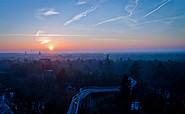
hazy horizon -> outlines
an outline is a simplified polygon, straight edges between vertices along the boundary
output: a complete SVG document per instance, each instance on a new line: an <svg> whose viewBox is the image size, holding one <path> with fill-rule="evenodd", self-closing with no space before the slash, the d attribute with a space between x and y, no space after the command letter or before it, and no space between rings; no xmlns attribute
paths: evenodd
<svg viewBox="0 0 185 114"><path fill-rule="evenodd" d="M40 52L43 53L57 53L55 54L60 53L185 53L185 50L56 50L52 52L51 52L48 50L2 50L1 49L0 54L7 53L24 53L26 52L28 54L36 54Z"/></svg>

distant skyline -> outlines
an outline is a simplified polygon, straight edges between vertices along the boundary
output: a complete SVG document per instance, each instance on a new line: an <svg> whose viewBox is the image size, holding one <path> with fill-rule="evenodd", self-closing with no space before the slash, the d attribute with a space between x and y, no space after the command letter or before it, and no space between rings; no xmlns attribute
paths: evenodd
<svg viewBox="0 0 185 114"><path fill-rule="evenodd" d="M48 50L48 47L52 46L55 50L68 51L66 50L79 51L133 51L185 51L185 0L0 0L0 52L9 52L37 50Z"/></svg>

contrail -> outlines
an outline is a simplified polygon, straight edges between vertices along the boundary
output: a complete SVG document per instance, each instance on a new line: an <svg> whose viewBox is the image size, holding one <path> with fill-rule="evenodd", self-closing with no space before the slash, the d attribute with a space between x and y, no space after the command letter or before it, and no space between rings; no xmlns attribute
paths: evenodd
<svg viewBox="0 0 185 114"><path fill-rule="evenodd" d="M38 31L35 36L38 37L55 37L68 36L92 36L90 35L86 35L78 34L80 35L76 34L72 35L73 34L69 35L71 34L45 34L45 32L43 31Z"/></svg>
<svg viewBox="0 0 185 114"><path fill-rule="evenodd" d="M134 4L135 2L135 4L131 11L129 11L127 9L128 6L130 6L130 4L125 6L125 10L128 12L129 12L129 15L125 16L122 16L110 19L100 22L92 26L94 27L99 25L102 24L109 22L116 21L118 20L127 18L132 16L133 15L133 11L134 11L138 4L138 1L140 0L135 0Z"/></svg>
<svg viewBox="0 0 185 114"><path fill-rule="evenodd" d="M95 35L90 35L76 34L70 34L72 35L68 34L41 34L37 35L33 34L0 34L0 36L26 36L35 37L33 36L38 37L80 37L81 35L81 37L85 36L83 37L88 36L93 36Z"/></svg>
<svg viewBox="0 0 185 114"><path fill-rule="evenodd" d="M133 11L134 11L138 4L138 1L140 0L135 0L135 5L131 11L130 12L129 16L132 16L133 15Z"/></svg>
<svg viewBox="0 0 185 114"><path fill-rule="evenodd" d="M132 25L133 26L135 26L147 24L151 23L164 21L168 20L172 20L185 19L185 15L183 15L181 16L171 17L162 19L154 20L145 22Z"/></svg>
<svg viewBox="0 0 185 114"><path fill-rule="evenodd" d="M40 44L45 44L50 43L53 39L53 37L65 37L63 36L68 37L72 37L85 36L91 36L89 35L76 35L62 34L46 34L45 31L44 31L38 30L40 31L37 31L36 35L35 33L36 41L40 42Z"/></svg>
<svg viewBox="0 0 185 114"><path fill-rule="evenodd" d="M65 22L64 25L65 26L69 25L70 24L75 21L79 20L83 17L88 16L86 15L92 12L97 9L104 0L99 0L99 2L95 5L87 10L75 16L71 19Z"/></svg>
<svg viewBox="0 0 185 114"><path fill-rule="evenodd" d="M96 10L97 7L91 7L90 9L86 10L86 11L79 14L75 16L71 19L64 23L64 26L66 26L75 21L79 20L83 17L84 17L89 13L95 10Z"/></svg>
<svg viewBox="0 0 185 114"><path fill-rule="evenodd" d="M127 17L130 17L128 16L119 16L121 17L114 18L100 22L92 26L94 27L99 25L102 24L109 22L115 21L118 20L123 19Z"/></svg>
<svg viewBox="0 0 185 114"><path fill-rule="evenodd" d="M149 16L150 15L161 8L162 7L171 1L172 0L169 0L167 1L155 9L144 16L145 17Z"/></svg>
<svg viewBox="0 0 185 114"><path fill-rule="evenodd" d="M35 36L35 34L0 34L0 36Z"/></svg>

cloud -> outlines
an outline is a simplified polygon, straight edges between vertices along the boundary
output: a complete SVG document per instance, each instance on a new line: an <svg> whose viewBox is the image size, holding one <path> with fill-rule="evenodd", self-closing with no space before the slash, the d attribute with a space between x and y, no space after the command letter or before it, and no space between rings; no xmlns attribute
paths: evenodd
<svg viewBox="0 0 185 114"><path fill-rule="evenodd" d="M49 43L54 39L51 37L55 37L68 36L91 36L89 35L74 35L60 34L46 34L46 32L44 31L38 30L40 31L37 31L36 35L35 33L36 41L39 42L41 44L45 44Z"/></svg>
<svg viewBox="0 0 185 114"><path fill-rule="evenodd" d="M36 36L36 41L40 42L40 44L46 44L52 41L52 38L47 36L48 35L41 35L46 32L42 31L38 31L35 36Z"/></svg>
<svg viewBox="0 0 185 114"><path fill-rule="evenodd" d="M129 16L120 16L120 17L109 19L98 23L94 25L93 26L93 27L96 26L106 23L118 20L123 19Z"/></svg>
<svg viewBox="0 0 185 114"><path fill-rule="evenodd" d="M41 13L43 14L41 15L47 16L59 14L61 13L57 12L56 12L52 10L49 11Z"/></svg>
<svg viewBox="0 0 185 114"><path fill-rule="evenodd" d="M60 13L51 8L41 8L43 9L38 9L36 13L36 18L40 19L44 19L44 17L53 15L57 15L60 14Z"/></svg>
<svg viewBox="0 0 185 114"><path fill-rule="evenodd" d="M38 31L35 36L38 37L55 37L68 36L91 36L93 35L89 35L77 34L73 34L75 35L71 34L72 35L66 34L48 34L47 32L47 35L45 31Z"/></svg>
<svg viewBox="0 0 185 114"><path fill-rule="evenodd" d="M86 16L90 13L97 9L99 6L104 0L98 0L98 2L94 4L94 6L83 12L73 17L73 18L69 20L64 23L64 26L66 26L70 24L75 21L82 19L81 18ZM79 3L77 2L79 5L83 3L86 3L88 1L82 1Z"/></svg>
<svg viewBox="0 0 185 114"><path fill-rule="evenodd" d="M155 20L145 22L136 24L131 25L133 26L137 26L147 24L156 22L160 22L165 21L172 20L185 19L185 15L181 15L183 16L178 16L166 18Z"/></svg>
<svg viewBox="0 0 185 114"><path fill-rule="evenodd" d="M103 41L116 41L120 39L112 38L96 38L92 40Z"/></svg>
<svg viewBox="0 0 185 114"><path fill-rule="evenodd" d="M79 1L78 0L77 5L82 5L88 3L84 1Z"/></svg>
<svg viewBox="0 0 185 114"><path fill-rule="evenodd" d="M90 9L86 10L86 11L79 14L74 17L70 20L64 23L64 26L66 26L75 21L79 20L83 17L84 17L89 13L95 10L96 10L97 7L91 7Z"/></svg>
<svg viewBox="0 0 185 114"><path fill-rule="evenodd" d="M0 36L36 36L33 34L0 34Z"/></svg>
<svg viewBox="0 0 185 114"><path fill-rule="evenodd" d="M89 0L78 0L76 4L77 5L81 5L86 4L90 2Z"/></svg>
<svg viewBox="0 0 185 114"><path fill-rule="evenodd" d="M92 36L94 35L90 35L78 34L49 34L44 31L40 30L38 31L37 32L34 36L37 38L35 40L41 44L45 44L49 43L53 41L53 37L83 37ZM32 36L34 35L30 34L10 34L13 35L20 35L29 36L27 35Z"/></svg>
<svg viewBox="0 0 185 114"><path fill-rule="evenodd" d="M167 2L165 2L155 9L150 12L143 17L146 17L150 15L158 10L165 5L171 1L171 0L166 1L166 0L165 1ZM163 1L164 1L165 0L163 0Z"/></svg>
<svg viewBox="0 0 185 114"><path fill-rule="evenodd" d="M129 13L129 16L132 16L135 9L138 5L138 1L140 0L134 0L136 1L132 3L125 6L125 10ZM130 0L130 2L131 2L131 1Z"/></svg>
<svg viewBox="0 0 185 114"><path fill-rule="evenodd" d="M76 3L76 5L81 5L90 3L91 4L95 4L103 0L78 0Z"/></svg>
<svg viewBox="0 0 185 114"><path fill-rule="evenodd" d="M103 21L100 22L92 26L96 26L106 23L119 20L122 19L124 19L128 24L128 22L133 20L134 19L130 20L132 18L130 18L133 14L134 11L138 5L139 0L135 0L134 2L130 2L132 1L130 0L128 5L125 6L125 10L130 14L126 16L122 16L110 19Z"/></svg>
<svg viewBox="0 0 185 114"><path fill-rule="evenodd" d="M52 41L51 38L52 37L37 37L36 41L40 42L40 44L46 44Z"/></svg>
<svg viewBox="0 0 185 114"><path fill-rule="evenodd" d="M35 34L0 34L0 36L22 36L35 37L48 37L46 38L51 37L78 37L81 36L79 37L88 36L93 36L95 35L91 35L79 34L47 34L43 31L39 31Z"/></svg>

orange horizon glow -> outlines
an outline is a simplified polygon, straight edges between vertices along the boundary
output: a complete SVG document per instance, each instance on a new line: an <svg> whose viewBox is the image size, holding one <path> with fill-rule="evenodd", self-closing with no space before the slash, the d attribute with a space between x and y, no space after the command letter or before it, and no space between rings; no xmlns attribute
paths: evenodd
<svg viewBox="0 0 185 114"><path fill-rule="evenodd" d="M42 45L31 38L29 38L15 37L16 40L12 40L7 37L6 39L1 40L0 45L0 51L3 50L46 50L50 51L59 50L114 50L119 49L117 50L142 49L166 49L170 49L174 48L175 49L179 48L180 49L184 49L185 45L185 39L176 40L174 39L168 39L168 43L167 40L166 42L167 38L161 38L161 41L160 41L156 39L151 40L147 39L145 41L144 37L143 40L131 39L115 39L87 38L80 39L78 38L54 38L53 37L52 42L44 44L42 44ZM139 36L138 39L140 38Z"/></svg>

